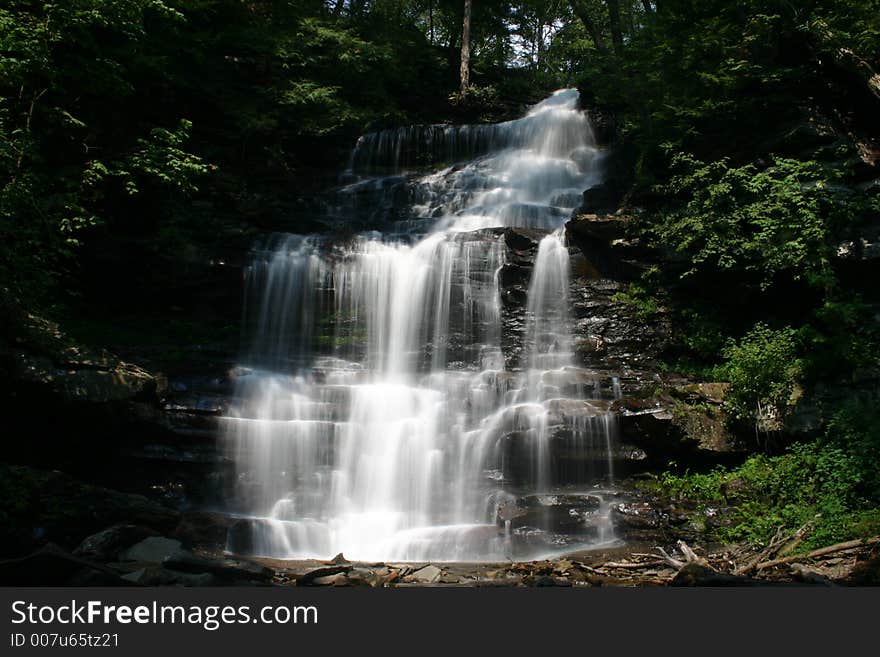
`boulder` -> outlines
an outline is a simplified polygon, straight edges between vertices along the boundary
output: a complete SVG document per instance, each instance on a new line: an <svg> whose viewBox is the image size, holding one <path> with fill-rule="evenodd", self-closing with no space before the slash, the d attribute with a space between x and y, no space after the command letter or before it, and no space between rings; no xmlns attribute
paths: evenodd
<svg viewBox="0 0 880 657"><path fill-rule="evenodd" d="M91 349L79 344L64 333L57 324L19 308L3 308L12 316L7 318L8 344L0 343L0 354L14 381L9 383L24 394L52 397L62 403L78 403L99 404L130 401L157 403L168 385L164 378L152 375L133 364L124 362L107 351Z"/></svg>
<svg viewBox="0 0 880 657"><path fill-rule="evenodd" d="M581 533L586 530L585 519L600 507L601 501L598 497L591 495L531 495L519 499L510 504L499 506L496 522L502 526L509 521L512 528L529 527L539 528L556 533Z"/></svg>
<svg viewBox="0 0 880 657"><path fill-rule="evenodd" d="M627 216L595 213L579 213L565 225L568 234L580 239L588 239L603 243L610 244L615 240L626 238L628 225L630 220Z"/></svg>
<svg viewBox="0 0 880 657"><path fill-rule="evenodd" d="M228 529L226 546L226 550L231 554L246 555L253 554L255 547L254 537L259 523L256 519L242 518L233 522Z"/></svg>
<svg viewBox="0 0 880 657"><path fill-rule="evenodd" d="M653 506L646 502L621 502L611 506L610 518L616 537L628 542L641 542L648 543L656 541L664 535L664 525L662 516Z"/></svg>
<svg viewBox="0 0 880 657"><path fill-rule="evenodd" d="M173 537L179 540L188 548L200 547L211 549L225 549L227 545L227 539L230 529L237 519L221 513L201 511L183 513L180 521L173 533Z"/></svg>
<svg viewBox="0 0 880 657"><path fill-rule="evenodd" d="M178 556L182 554L182 545L180 541L159 536L153 536L145 539L120 553L119 558L120 561L129 561L153 563L162 563L167 559Z"/></svg>
<svg viewBox="0 0 880 657"><path fill-rule="evenodd" d="M85 538L75 550L73 554L80 557L100 562L107 562L116 561L123 550L147 538L159 535L156 531L146 527L128 524L118 524Z"/></svg>

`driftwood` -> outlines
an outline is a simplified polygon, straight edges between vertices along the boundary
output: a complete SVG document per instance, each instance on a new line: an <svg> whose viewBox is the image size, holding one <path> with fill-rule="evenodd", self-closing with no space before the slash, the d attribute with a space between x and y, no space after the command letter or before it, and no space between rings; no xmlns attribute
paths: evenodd
<svg viewBox="0 0 880 657"><path fill-rule="evenodd" d="M678 549L685 558L683 562L668 555L661 547L656 548L663 557L664 563L674 567L678 571L669 583L672 586L756 586L761 585L760 581L754 579L721 572L711 565L706 558L698 556L695 551L683 541L679 540L677 544Z"/></svg>
<svg viewBox="0 0 880 657"><path fill-rule="evenodd" d="M698 563L711 569L707 561L696 554L682 539L676 542L678 548L685 558L685 561L678 560L667 554L663 548L658 546L657 549L663 561L663 562L677 570L681 570L686 565L692 563Z"/></svg>
<svg viewBox="0 0 880 657"><path fill-rule="evenodd" d="M734 575L741 575L746 574L758 568L759 564L767 561L780 552L784 553L789 552L801 543L813 524L812 520L787 536L781 537L781 527L778 529L776 534L768 546L743 566L739 567L734 570Z"/></svg>
<svg viewBox="0 0 880 657"><path fill-rule="evenodd" d="M641 562L608 562L604 563L599 567L610 569L629 569L636 570L646 568L651 568L662 565L667 565L665 560L656 560Z"/></svg>
<svg viewBox="0 0 880 657"><path fill-rule="evenodd" d="M852 549L874 544L880 544L880 536L867 539L861 539L844 542L818 549L805 554L788 556L764 562L757 564L756 569L759 570L803 560L816 558Z"/></svg>

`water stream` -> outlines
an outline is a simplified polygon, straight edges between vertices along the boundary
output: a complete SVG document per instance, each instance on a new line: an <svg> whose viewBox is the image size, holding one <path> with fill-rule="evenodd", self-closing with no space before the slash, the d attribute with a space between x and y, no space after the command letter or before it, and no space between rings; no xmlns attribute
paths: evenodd
<svg viewBox="0 0 880 657"><path fill-rule="evenodd" d="M491 126L413 127L362 136L353 152L336 213L367 198L377 206L405 193L407 210L383 228L341 240L328 236L278 235L255 247L246 282L246 347L238 373L236 402L222 422L238 472L231 507L244 519L231 550L284 558L329 558L338 553L357 560L463 561L529 559L614 540L604 491L611 484L614 420L591 375L576 364L568 308L570 265L563 227L585 189L599 181L599 154L575 90L562 90L532 108L523 119ZM502 228L525 228L538 241L523 307L522 358L512 366L501 345L505 314L499 274L511 255ZM405 172L428 161L453 161L457 163L418 177Z"/></svg>

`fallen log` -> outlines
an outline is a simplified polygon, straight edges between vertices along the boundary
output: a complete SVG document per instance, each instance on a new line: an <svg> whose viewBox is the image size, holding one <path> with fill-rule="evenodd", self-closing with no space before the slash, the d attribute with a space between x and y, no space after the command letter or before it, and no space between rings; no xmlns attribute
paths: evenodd
<svg viewBox="0 0 880 657"><path fill-rule="evenodd" d="M867 539L859 539L836 544L815 550L803 555L798 555L788 556L773 560L757 564L756 569L761 570L779 565L782 565L806 559L812 559L832 554L843 551L880 543L880 536Z"/></svg>
<svg viewBox="0 0 880 657"><path fill-rule="evenodd" d="M756 569L759 564L766 561L784 549L789 552L802 542L807 533L812 526L814 521L810 521L784 538L778 538L781 532L777 529L777 534L771 542L769 546L760 552L752 559L744 565L735 569L733 575L744 575Z"/></svg>

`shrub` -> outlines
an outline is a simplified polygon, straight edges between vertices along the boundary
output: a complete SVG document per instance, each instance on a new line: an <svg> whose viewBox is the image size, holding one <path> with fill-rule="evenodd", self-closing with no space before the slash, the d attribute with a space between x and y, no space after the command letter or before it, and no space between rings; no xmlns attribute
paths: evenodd
<svg viewBox="0 0 880 657"><path fill-rule="evenodd" d="M803 370L803 362L797 357L798 348L795 331L790 328L775 330L762 323L758 324L738 342L730 340L722 352L726 362L718 368L718 374L730 382L731 388L726 403L734 418L753 420L764 429L778 427L778 423L788 411L794 391Z"/></svg>

